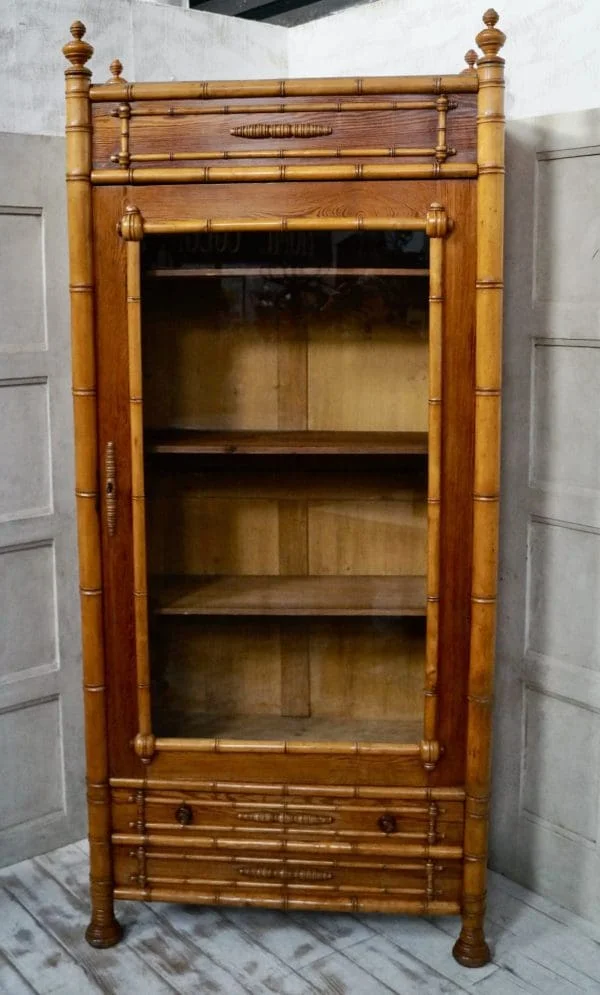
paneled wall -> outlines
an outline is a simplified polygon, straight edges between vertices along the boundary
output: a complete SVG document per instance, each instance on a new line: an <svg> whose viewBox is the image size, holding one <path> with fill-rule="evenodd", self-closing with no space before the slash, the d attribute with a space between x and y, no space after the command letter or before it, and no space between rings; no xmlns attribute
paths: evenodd
<svg viewBox="0 0 600 995"><path fill-rule="evenodd" d="M131 0L68 0L39 3L28 0L9 0L0 4L0 35L2 39L0 133L0 162L0 758L0 864L7 864L84 836L87 827L83 777L80 639L74 504L64 146L64 94L62 45L69 39L69 24L78 17L85 22L95 51L92 66L96 79L107 79L109 62L118 55L124 64L126 77L153 79L285 75L287 52L275 39L285 37L284 29Z"/></svg>
<svg viewBox="0 0 600 995"><path fill-rule="evenodd" d="M600 919L599 804L600 738L600 234L600 203L597 192L600 157L600 111L512 122L508 136L503 477L500 607L498 641L493 857L494 867L590 918Z"/></svg>
<svg viewBox="0 0 600 995"><path fill-rule="evenodd" d="M6 135L0 137L0 315L0 750L2 777L0 796L0 863L7 863L82 835L85 830L83 779L77 567L74 516L67 265L65 251L64 145L62 139Z"/></svg>

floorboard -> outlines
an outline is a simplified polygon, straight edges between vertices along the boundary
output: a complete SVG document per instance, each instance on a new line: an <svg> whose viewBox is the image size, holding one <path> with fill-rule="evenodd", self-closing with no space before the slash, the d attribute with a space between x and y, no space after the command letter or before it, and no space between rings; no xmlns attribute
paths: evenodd
<svg viewBox="0 0 600 995"><path fill-rule="evenodd" d="M488 933L494 961L475 972L461 968L450 956L459 925L457 918L428 919L302 912L284 913L268 910L118 903L118 915L127 932L125 941L109 951L92 950L83 939L88 917L88 846L82 841L0 871L0 993L8 995L129 995L140 990L146 995L198 995L447 995L575 995L600 992L600 930L574 914L498 875L490 874Z"/></svg>

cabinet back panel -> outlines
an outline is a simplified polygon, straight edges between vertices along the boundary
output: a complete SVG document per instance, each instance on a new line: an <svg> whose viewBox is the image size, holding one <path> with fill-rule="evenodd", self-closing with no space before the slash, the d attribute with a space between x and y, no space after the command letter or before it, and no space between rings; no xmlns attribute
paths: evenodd
<svg viewBox="0 0 600 995"><path fill-rule="evenodd" d="M162 726L169 729L169 735L192 735L193 725L199 718L266 715L338 719L420 721L423 709L424 619L251 619L210 618L162 620L154 642L153 675L157 733ZM297 695L290 694L289 682L294 682L293 667L309 673L308 685L296 682ZM226 735L217 728L213 735Z"/></svg>
<svg viewBox="0 0 600 995"><path fill-rule="evenodd" d="M300 493L294 498L276 500L245 495L240 485L240 494L222 497L184 489L154 495L150 474L147 481L149 529L149 569L151 574L248 575L424 575L426 568L426 496L409 490L392 500L331 499L322 501L306 498Z"/></svg>
<svg viewBox="0 0 600 995"><path fill-rule="evenodd" d="M253 430L427 431L427 279L390 278L358 281L353 276L341 284L338 278L283 278L225 277L218 279L182 279L146 281L144 293L144 394L146 427L164 427ZM158 294L156 284L170 287L171 294Z"/></svg>

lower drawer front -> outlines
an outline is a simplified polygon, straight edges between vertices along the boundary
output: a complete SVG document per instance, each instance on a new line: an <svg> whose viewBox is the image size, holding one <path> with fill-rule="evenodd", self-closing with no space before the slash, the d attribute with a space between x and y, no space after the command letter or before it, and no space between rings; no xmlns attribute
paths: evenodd
<svg viewBox="0 0 600 995"><path fill-rule="evenodd" d="M180 894L185 901L185 894L198 893L207 897L213 892L217 901L220 891L256 893L258 905L261 893L315 896L348 896L395 899L418 903L459 901L462 876L461 861L422 860L332 859L310 858L304 859L224 855L192 850L182 852L159 846L138 847L118 846L114 850L114 870L117 892L121 889L140 889L146 898L161 897L161 893Z"/></svg>
<svg viewBox="0 0 600 995"><path fill-rule="evenodd" d="M385 800L369 802L351 800L346 802L316 797L297 799L274 800L272 796L221 794L182 791L178 792L149 790L136 792L128 789L114 789L113 794L113 828L119 833L169 834L178 833L190 837L217 834L269 837L329 839L360 838L365 841L392 839L400 843L461 845L463 829L463 805L459 802L438 802Z"/></svg>

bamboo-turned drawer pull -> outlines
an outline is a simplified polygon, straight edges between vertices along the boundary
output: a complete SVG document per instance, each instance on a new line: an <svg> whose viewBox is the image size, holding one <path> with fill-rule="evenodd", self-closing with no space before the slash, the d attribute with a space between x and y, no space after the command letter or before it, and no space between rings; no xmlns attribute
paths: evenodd
<svg viewBox="0 0 600 995"><path fill-rule="evenodd" d="M328 871L321 871L313 869L302 869L274 868L259 866L254 867L243 867L238 869L238 874L241 876L260 879L270 879L313 882L324 881L333 879L333 873Z"/></svg>
<svg viewBox="0 0 600 995"><path fill-rule="evenodd" d="M108 535L112 537L116 532L116 514L117 510L116 497L116 464L115 445L112 440L107 443L105 454L105 495L106 517Z"/></svg>
<svg viewBox="0 0 600 995"><path fill-rule="evenodd" d="M257 123L253 124L238 126L231 129L230 134L235 137L250 139L266 139L307 138L331 135L333 130L331 126L315 123L297 123L293 124L283 123Z"/></svg>
<svg viewBox="0 0 600 995"><path fill-rule="evenodd" d="M378 820L378 825L382 832L390 835L398 831L396 816L391 813L384 813Z"/></svg>
<svg viewBox="0 0 600 995"><path fill-rule="evenodd" d="M193 820L193 812L190 806L184 803L176 809L175 816L178 823L183 826L189 825Z"/></svg>

